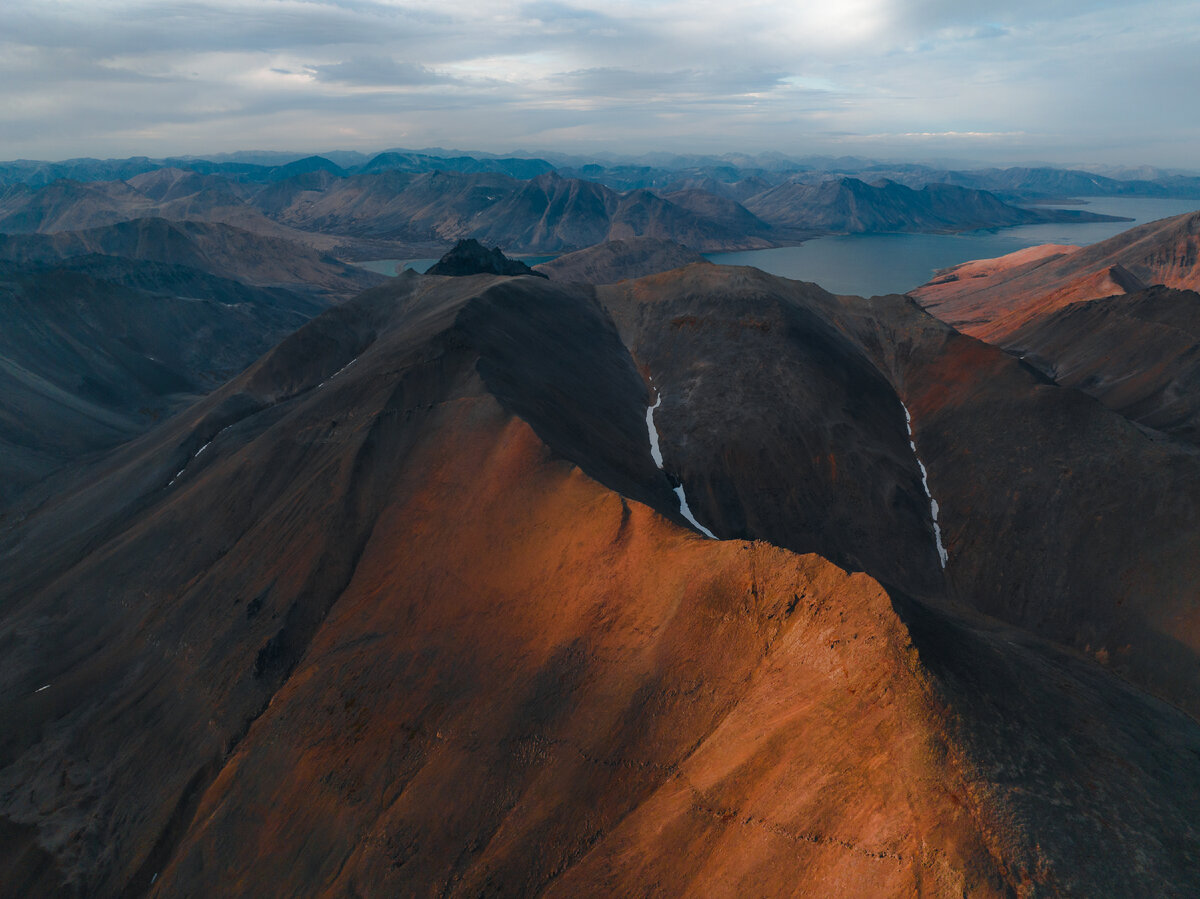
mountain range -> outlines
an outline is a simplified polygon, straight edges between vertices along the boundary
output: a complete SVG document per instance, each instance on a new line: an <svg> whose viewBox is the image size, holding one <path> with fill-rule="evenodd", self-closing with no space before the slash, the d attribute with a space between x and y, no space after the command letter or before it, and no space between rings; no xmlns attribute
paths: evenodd
<svg viewBox="0 0 1200 899"><path fill-rule="evenodd" d="M320 170L339 176L394 171L417 174L429 172L494 173L525 180L554 171L563 177L597 182L619 191L638 189L670 191L707 183L726 186L749 197L747 185L758 185L757 191L791 180L817 181L850 176L873 183L882 179L893 180L918 189L928 184L948 184L999 193L1005 200L1021 202L1095 196L1200 197L1199 173L1148 167L1079 169L1043 165L1004 168L946 167L924 164L887 162L857 157L789 157L780 153L705 155L651 154L641 157L589 159L552 153L508 156L439 148L418 150L395 148L373 155L338 150L317 156L281 153L248 152L201 158L76 159L57 162L21 160L0 163L0 185L23 183L41 187L62 179L85 182L121 180L165 168L220 175L246 183L265 184Z"/></svg>
<svg viewBox="0 0 1200 899"><path fill-rule="evenodd" d="M327 160L310 158L282 165L260 183L219 168L158 168L113 182L54 181L41 187L18 182L0 190L0 233L79 231L141 218L218 222L274 238L301 243L343 259L399 258L441 252L460 239L473 239L526 254L554 254L583 249L605 241L645 237L676 242L701 252L760 248L794 243L818 234L908 230L945 232L1040 222L1114 221L1119 219L1078 210L1012 206L989 192L934 183L917 190L887 179L871 185L856 178L765 180L756 176L733 181L680 178L664 188L616 190L597 181L563 177L552 169L522 180L484 165L456 170L411 171L378 161L351 175ZM533 171L507 166L520 175Z"/></svg>
<svg viewBox="0 0 1200 899"><path fill-rule="evenodd" d="M1099 398L933 316L928 296L847 297L756 270L689 260L680 246L624 237L542 266L543 275L402 273L323 309L295 309L307 322L277 341L264 319L235 325L272 345L229 379L106 451L81 455L7 504L0 530L0 718L0 895L775 895L801 890L814 895L1188 895L1200 881L1200 668L1195 584L1200 573L1200 456L1185 432L1148 424L1116 394ZM213 346L179 323L185 302L166 293L151 314L118 305L126 284L170 274L159 258L96 256L118 237L64 238L59 260L10 262L49 279L86 278L98 301L24 300L31 325L0 352L64 360L66 341L106 350L75 365L120 384L111 367L175 333L172 360ZM1183 372L1189 289L1135 288L1115 307L1041 325L1039 351L1093 373L1108 362L1114 334L1136 334L1138 349L1117 360L1152 385L1162 361ZM1128 268L1140 280L1177 267L1186 218L1127 234ZM581 207L608 195L546 174L519 189ZM65 329L107 311L146 332L105 340ZM995 285L1008 264L974 263L948 284ZM170 233L197 266L212 255L207 231ZM494 253L460 253L444 268L463 273L466 256L495 267ZM1092 249L1025 255L1046 267ZM493 174L456 180L489 191Z"/></svg>

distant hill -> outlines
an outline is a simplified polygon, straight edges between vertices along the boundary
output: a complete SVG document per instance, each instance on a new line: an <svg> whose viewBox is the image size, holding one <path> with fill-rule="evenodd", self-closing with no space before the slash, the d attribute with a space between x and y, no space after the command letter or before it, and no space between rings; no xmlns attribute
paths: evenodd
<svg viewBox="0 0 1200 899"><path fill-rule="evenodd" d="M917 191L891 180L874 186L853 177L811 183L789 182L767 190L746 200L745 207L773 227L801 233L829 232L858 233L901 231L956 231L989 227L1059 221L1119 221L1123 219L1072 210L1028 209L1010 206L989 192L942 184L928 185Z"/></svg>
<svg viewBox="0 0 1200 899"><path fill-rule="evenodd" d="M48 263L77 256L95 254L189 266L208 273L261 286L290 286L293 290L322 293L332 297L345 297L380 282L382 277L336 260L305 246L220 223L193 221L170 221L160 218L140 218L97 228L41 234L0 234L0 258L13 261Z"/></svg>
<svg viewBox="0 0 1200 899"><path fill-rule="evenodd" d="M438 171L470 173L496 173L519 179L529 179L553 171L555 167L543 159L490 158L478 158L466 156L450 157L439 157L415 153L386 152L378 155L353 171L357 173L367 174L385 171L401 171L415 173Z"/></svg>

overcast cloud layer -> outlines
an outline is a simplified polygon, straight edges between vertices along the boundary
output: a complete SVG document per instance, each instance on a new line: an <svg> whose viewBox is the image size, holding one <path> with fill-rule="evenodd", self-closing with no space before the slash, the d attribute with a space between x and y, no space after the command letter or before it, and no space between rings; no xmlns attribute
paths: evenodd
<svg viewBox="0 0 1200 899"><path fill-rule="evenodd" d="M1200 21L1195 0L1140 2L822 0L818 2L499 2L480 0L459 4L378 0L4 0L0 7L0 159L185 154L260 148L305 151L447 146L495 151L551 149L585 153L660 150L708 152L776 150L790 155L854 153L887 158L959 157L1004 162L1032 160L1200 167Z"/></svg>

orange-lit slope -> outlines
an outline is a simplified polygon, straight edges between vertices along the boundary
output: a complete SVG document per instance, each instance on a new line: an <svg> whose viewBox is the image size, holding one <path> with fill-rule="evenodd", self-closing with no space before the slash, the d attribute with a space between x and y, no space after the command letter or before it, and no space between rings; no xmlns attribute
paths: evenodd
<svg viewBox="0 0 1200 899"><path fill-rule="evenodd" d="M1081 248L1051 246L1032 248L995 259L969 262L939 273L932 281L910 293L927 309L965 333L1003 345L1006 336L1037 315L1046 314L1074 302L1129 292L1156 284L1185 289L1200 290L1200 211L1140 225L1099 243Z"/></svg>
<svg viewBox="0 0 1200 899"><path fill-rule="evenodd" d="M664 894L788 893L801 881L812 894L850 891L905 896L915 885L941 896L999 886L934 716L914 653L884 591L866 576L848 576L828 563L756 543L707 541L604 489L550 454L526 426L483 398L448 402L413 457L378 520L353 579L298 669L201 801L189 834L159 881L163 892L374 894L638 892L655 883Z"/></svg>

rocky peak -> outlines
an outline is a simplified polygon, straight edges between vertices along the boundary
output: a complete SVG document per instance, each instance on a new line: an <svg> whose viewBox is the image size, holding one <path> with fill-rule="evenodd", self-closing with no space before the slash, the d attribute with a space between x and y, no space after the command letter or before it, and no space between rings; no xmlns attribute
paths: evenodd
<svg viewBox="0 0 1200 899"><path fill-rule="evenodd" d="M475 239L465 239L460 241L433 266L428 270L427 274L450 276L463 276L477 274L520 275L531 275L547 279L545 274L534 271L523 262L506 257L497 246L489 250Z"/></svg>

